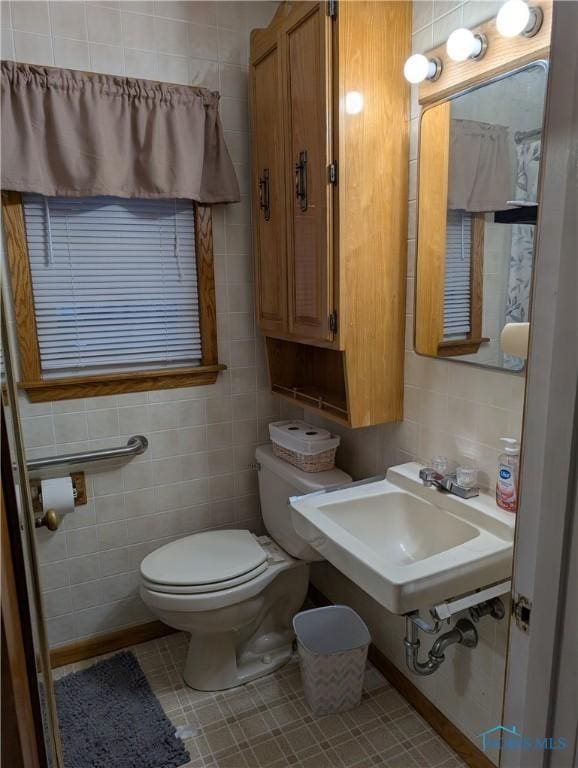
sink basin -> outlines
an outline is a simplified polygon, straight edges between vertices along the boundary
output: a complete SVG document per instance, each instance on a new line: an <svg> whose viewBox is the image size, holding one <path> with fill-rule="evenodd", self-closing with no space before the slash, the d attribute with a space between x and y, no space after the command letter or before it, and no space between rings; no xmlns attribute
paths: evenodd
<svg viewBox="0 0 578 768"><path fill-rule="evenodd" d="M291 499L293 522L298 533L320 554L391 612L400 614L423 608L486 586L511 576L514 524L514 516L499 509L492 497L482 494L474 499L464 500L424 486L419 479L420 464L410 463L389 469L386 479L325 493L311 494Z"/></svg>
<svg viewBox="0 0 578 768"><path fill-rule="evenodd" d="M351 501L339 501L319 506L323 513L341 526L364 545L375 550L388 562L400 566L420 561L470 540L479 535L479 531L473 526L454 517L432 504L408 493L394 489L385 489L380 493L360 497L353 505Z"/></svg>

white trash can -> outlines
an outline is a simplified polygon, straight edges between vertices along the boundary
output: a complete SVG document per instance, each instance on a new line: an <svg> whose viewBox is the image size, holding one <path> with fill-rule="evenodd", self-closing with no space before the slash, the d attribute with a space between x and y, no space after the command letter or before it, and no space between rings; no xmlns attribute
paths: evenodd
<svg viewBox="0 0 578 768"><path fill-rule="evenodd" d="M334 605L300 612L293 618L293 625L297 639L303 685L306 699L314 715L319 716L354 708L359 705L361 699L368 648L371 639L367 626L355 611L344 605Z"/></svg>

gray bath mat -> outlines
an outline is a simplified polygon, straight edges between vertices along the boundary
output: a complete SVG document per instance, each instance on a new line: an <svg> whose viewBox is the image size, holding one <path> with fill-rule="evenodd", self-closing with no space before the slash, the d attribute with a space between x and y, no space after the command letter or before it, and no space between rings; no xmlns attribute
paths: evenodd
<svg viewBox="0 0 578 768"><path fill-rule="evenodd" d="M165 715L159 702L154 695L134 655L130 652L121 652L113 657L102 661L87 669L68 675L55 683L55 691L64 757L65 768L176 768L188 762L190 758L182 742L175 734L175 728Z"/></svg>

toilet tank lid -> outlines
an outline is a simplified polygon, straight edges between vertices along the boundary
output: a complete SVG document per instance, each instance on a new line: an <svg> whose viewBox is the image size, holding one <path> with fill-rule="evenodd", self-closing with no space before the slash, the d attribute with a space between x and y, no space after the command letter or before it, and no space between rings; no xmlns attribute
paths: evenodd
<svg viewBox="0 0 578 768"><path fill-rule="evenodd" d="M293 486L296 490L305 493L312 492L351 482L352 478L345 472L337 468L325 471L313 473L305 472L274 455L270 444L257 447L255 455L258 462Z"/></svg>

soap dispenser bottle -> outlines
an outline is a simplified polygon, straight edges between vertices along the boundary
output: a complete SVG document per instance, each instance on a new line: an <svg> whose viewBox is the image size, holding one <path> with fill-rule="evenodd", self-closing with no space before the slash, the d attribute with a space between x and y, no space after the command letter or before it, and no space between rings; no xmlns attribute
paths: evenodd
<svg viewBox="0 0 578 768"><path fill-rule="evenodd" d="M496 487L496 501L499 507L505 510L516 513L518 504L518 495L517 490L518 482L519 460L519 445L517 440L512 438L501 438L500 441L503 445L503 451L500 455L498 461L498 469Z"/></svg>

